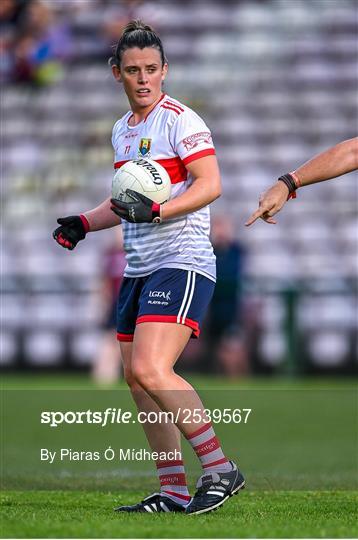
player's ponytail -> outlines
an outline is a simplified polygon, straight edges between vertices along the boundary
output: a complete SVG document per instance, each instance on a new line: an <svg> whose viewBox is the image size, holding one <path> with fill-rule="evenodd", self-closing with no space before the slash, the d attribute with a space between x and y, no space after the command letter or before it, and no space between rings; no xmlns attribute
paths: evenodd
<svg viewBox="0 0 358 540"><path fill-rule="evenodd" d="M127 49L137 47L141 49L148 47L156 48L160 53L161 57L162 67L167 61L164 52L163 46L160 38L153 28L140 20L131 20L124 28L118 43L113 49L113 56L109 59L109 63L111 66L115 65L119 67L121 62L123 52Z"/></svg>

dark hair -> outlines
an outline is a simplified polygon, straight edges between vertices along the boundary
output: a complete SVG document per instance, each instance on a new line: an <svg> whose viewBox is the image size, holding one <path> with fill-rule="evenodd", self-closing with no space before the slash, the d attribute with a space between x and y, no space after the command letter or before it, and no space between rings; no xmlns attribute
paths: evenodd
<svg viewBox="0 0 358 540"><path fill-rule="evenodd" d="M156 48L160 53L162 63L162 67L167 61L164 52L163 46L160 38L151 26L145 24L140 20L131 20L124 28L117 45L113 47L113 56L109 59L109 63L111 66L115 65L119 67L121 62L123 52L127 49L137 47L141 49L148 47Z"/></svg>

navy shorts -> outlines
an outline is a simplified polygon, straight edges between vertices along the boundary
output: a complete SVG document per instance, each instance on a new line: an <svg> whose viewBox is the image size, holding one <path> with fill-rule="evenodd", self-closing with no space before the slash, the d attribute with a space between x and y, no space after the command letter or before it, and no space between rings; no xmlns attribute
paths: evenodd
<svg viewBox="0 0 358 540"><path fill-rule="evenodd" d="M214 282L204 276L193 271L167 268L157 270L148 276L136 278L124 278L119 295L117 307L117 340L122 341L132 341L136 325L145 322L168 322L186 325L192 329L192 337L198 337L200 333L200 325L213 294L215 286Z"/></svg>

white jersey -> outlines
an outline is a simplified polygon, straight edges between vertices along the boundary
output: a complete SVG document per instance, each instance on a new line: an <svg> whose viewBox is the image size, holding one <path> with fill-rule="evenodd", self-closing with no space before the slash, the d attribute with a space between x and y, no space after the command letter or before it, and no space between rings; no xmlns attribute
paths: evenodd
<svg viewBox="0 0 358 540"><path fill-rule="evenodd" d="M175 198L186 191L194 180L184 166L197 159L215 153L210 131L202 119L188 107L167 95L163 94L160 100L143 121L133 127L128 124L133 112L129 112L114 124L112 139L115 155L115 168L119 168L129 160L147 157L160 163L168 172L172 185L171 198ZM128 277L136 277L145 276L161 268L175 268L195 271L215 281L216 277L215 255L209 238L210 228L210 218L209 207L207 206L199 210L181 217L167 220L159 225L150 223L135 224L122 220L124 240L124 248L126 252L127 264L124 275Z"/></svg>

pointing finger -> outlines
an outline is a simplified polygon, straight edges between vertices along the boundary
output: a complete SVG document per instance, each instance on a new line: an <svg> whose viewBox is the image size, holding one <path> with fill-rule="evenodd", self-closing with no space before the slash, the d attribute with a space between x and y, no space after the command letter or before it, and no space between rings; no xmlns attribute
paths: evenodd
<svg viewBox="0 0 358 540"><path fill-rule="evenodd" d="M258 208L249 218L246 222L245 225L248 226L252 225L258 218L262 217L266 210L261 208L262 209Z"/></svg>

